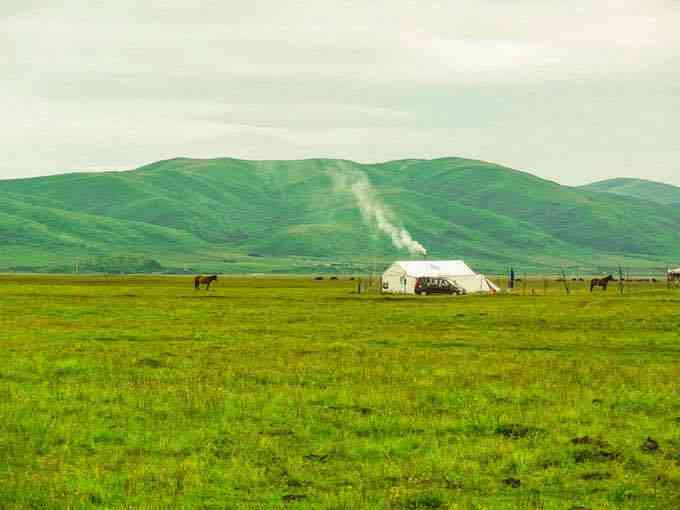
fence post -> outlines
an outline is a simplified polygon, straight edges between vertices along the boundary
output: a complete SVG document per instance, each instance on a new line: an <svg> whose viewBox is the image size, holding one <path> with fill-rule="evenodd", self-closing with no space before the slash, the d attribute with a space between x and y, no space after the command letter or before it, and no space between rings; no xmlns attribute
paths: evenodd
<svg viewBox="0 0 680 510"><path fill-rule="evenodd" d="M570 289L567 282L567 279L565 271L562 271L562 279L564 284L565 290L567 295L570 295Z"/></svg>

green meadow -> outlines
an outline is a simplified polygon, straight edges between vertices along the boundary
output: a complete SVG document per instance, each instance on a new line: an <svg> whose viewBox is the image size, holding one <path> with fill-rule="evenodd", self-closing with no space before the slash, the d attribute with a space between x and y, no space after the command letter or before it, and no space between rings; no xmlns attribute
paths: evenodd
<svg viewBox="0 0 680 510"><path fill-rule="evenodd" d="M622 266L626 271L663 273L667 266L676 267L680 237L680 187L639 180L614 180L579 188L569 187L490 162L451 157L428 160L412 159L366 164L334 159L257 161L228 158L206 159L174 158L127 171L66 174L26 179L0 180L0 272L76 273L80 271L109 273L196 272L292 274L369 272L375 263L384 264L406 256L363 218L359 201L342 179L362 174L370 184L376 204L382 204L391 222L406 229L427 248L432 261L462 257L482 273L505 272L510 265L537 274L566 267L598 273Z"/></svg>
<svg viewBox="0 0 680 510"><path fill-rule="evenodd" d="M582 282L570 282L572 293L567 296L560 282L531 281L513 294L454 297L388 297L375 292L356 294L356 281L303 278L221 278L210 292L194 290L189 277L116 277L0 276L0 508L5 509L462 509L680 509L680 290L668 290L665 283L630 283L622 296L615 285L607 292L589 293Z"/></svg>

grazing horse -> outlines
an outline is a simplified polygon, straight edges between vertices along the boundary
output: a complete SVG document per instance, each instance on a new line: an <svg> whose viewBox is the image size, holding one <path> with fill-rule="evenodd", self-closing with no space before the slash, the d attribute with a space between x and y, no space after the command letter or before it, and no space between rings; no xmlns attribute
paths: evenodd
<svg viewBox="0 0 680 510"><path fill-rule="evenodd" d="M217 275L207 276L198 275L194 279L194 288L199 289L202 284L206 284L206 290L208 290L212 282L218 279Z"/></svg>
<svg viewBox="0 0 680 510"><path fill-rule="evenodd" d="M599 279L595 279L591 280L590 289L591 293L595 287L599 287L603 289L603 291L607 291L608 286L611 281L614 281L614 277L612 275L608 275L607 277Z"/></svg>

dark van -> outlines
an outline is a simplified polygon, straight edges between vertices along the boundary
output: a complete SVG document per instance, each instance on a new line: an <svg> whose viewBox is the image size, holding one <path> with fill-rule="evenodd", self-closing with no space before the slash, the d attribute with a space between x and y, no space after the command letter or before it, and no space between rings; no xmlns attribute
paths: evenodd
<svg viewBox="0 0 680 510"><path fill-rule="evenodd" d="M415 289L415 293L419 295L438 294L452 294L461 295L465 294L465 290L456 285L456 284L445 278L420 277L416 279Z"/></svg>

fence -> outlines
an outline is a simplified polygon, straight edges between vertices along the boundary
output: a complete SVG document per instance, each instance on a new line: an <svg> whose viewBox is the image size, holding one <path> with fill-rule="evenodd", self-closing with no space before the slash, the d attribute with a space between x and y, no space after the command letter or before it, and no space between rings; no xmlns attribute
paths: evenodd
<svg viewBox="0 0 680 510"><path fill-rule="evenodd" d="M576 289L584 288L589 291L600 290L606 290L613 286L621 293L633 290L637 284L652 284L663 285L669 290L680 289L680 279L671 273L669 268L653 267L642 268L606 267L580 268L572 269L557 268L540 272L524 272L516 267L508 269L506 275L496 274L496 281L507 290L523 294L536 294L541 291L547 293L549 287L553 287L555 282L559 283L565 293L569 294Z"/></svg>

